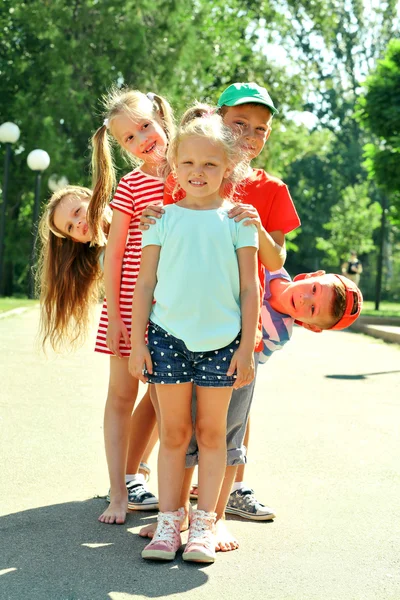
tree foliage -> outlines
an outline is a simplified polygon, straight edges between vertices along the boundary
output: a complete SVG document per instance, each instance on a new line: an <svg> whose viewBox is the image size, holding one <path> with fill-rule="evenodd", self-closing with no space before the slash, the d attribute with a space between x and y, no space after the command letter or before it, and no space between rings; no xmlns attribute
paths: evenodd
<svg viewBox="0 0 400 600"><path fill-rule="evenodd" d="M341 226L350 247L352 234L343 211L334 211L335 205L344 206L352 189L357 198L375 200L373 188L363 186L367 176L363 147L376 139L354 119L354 107L361 92L360 82L372 71L398 26L397 0L384 0L378 5L372 0L221 0L75 0L68 3L64 0L3 0L0 9L0 25L3 32L0 41L0 107L3 120L15 121L21 129L21 139L12 159L7 220L7 293L26 291L31 231L34 177L26 166L26 156L34 148L43 148L51 156L51 165L44 175L41 197L48 198L47 181L51 175L64 176L73 184L90 184L90 163L89 138L102 122L100 98L112 84L161 93L170 100L178 116L195 99L214 102L221 91L233 81L256 81L267 86L279 109L266 150L258 159L257 165L282 178L288 185L302 221L301 230L292 236L287 266L293 271L315 269L330 258L332 268L338 261L328 248L317 244L317 238L327 238L326 222L333 222L331 232ZM306 127L292 120L291 111L309 110L315 117L315 125ZM370 162L392 172L395 158L368 154ZM128 168L121 160L118 164L122 171ZM368 211L368 200L361 211Z"/></svg>
<svg viewBox="0 0 400 600"><path fill-rule="evenodd" d="M255 38L249 27L253 14L242 9L241 2L234 0L227 2L217 0L210 5L206 0L101 0L72 0L33 0L16 3L11 0L4 0L0 9L0 24L4 33L0 42L1 67L0 71L1 85L0 106L3 120L17 122L21 131L21 138L13 158L8 202L6 251L8 272L6 292L23 291L26 286L27 265L32 237L30 233L32 213L34 175L26 168L26 156L33 148L42 148L50 154L51 164L43 177L42 196L47 197L47 180L52 175L65 176L73 184L90 184L90 163L89 138L102 123L100 98L112 84L155 92L167 96L179 115L195 98L214 100L223 87L237 79L274 80L278 86L283 76L253 52ZM128 169L120 162L121 169Z"/></svg>
<svg viewBox="0 0 400 600"><path fill-rule="evenodd" d="M338 203L331 207L329 221L322 226L328 233L328 237L317 237L317 248L324 251L326 257L322 264L335 265L338 269L347 256L350 248L355 249L358 255L367 254L374 250L373 233L379 227L381 211L381 205L377 202L371 203L366 184L346 187Z"/></svg>
<svg viewBox="0 0 400 600"><path fill-rule="evenodd" d="M281 0L281 13L291 16L286 19L283 27L275 30L269 37L281 45L285 52L285 66L300 79L299 89L303 89L302 104L291 108L310 110L316 117L315 127L310 131L299 131L295 145L299 154L284 167L284 177L289 186L302 220L302 232L296 241L300 251L293 257L288 258L294 263L294 270L316 269L322 261L327 265L330 256L333 261L328 267L336 268L337 258L327 251L327 246L316 243L318 238L326 238L325 224L330 220L334 205L344 202L345 190L363 185L367 177L364 161L364 145L371 141L371 135L362 128L354 116L354 108L361 93L361 83L382 55L387 43L399 29L398 6L396 0L383 1L378 5L367 0L334 0L329 2L325 0ZM347 228L345 214L340 212L335 218L342 218L343 235L348 237L348 249L351 245L352 230ZM366 192L372 203L375 191L372 185ZM287 131L282 134L282 146L289 138Z"/></svg>
<svg viewBox="0 0 400 600"><path fill-rule="evenodd" d="M389 193L400 218L400 171L399 167L400 155L400 39L393 39L389 44L385 55L367 79L365 83L365 94L360 98L359 103L358 117L361 122L375 137L374 143L365 144L366 168L373 179Z"/></svg>

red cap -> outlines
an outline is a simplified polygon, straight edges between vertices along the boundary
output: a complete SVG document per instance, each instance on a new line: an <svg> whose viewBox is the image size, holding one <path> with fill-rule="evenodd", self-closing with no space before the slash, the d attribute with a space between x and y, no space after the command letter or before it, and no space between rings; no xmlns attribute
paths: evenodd
<svg viewBox="0 0 400 600"><path fill-rule="evenodd" d="M363 302L363 298L360 290L356 284L348 278L338 274L334 274L342 283L344 285L346 294L346 304L344 313L337 323L329 329L332 330L340 330L348 327L357 319L361 312ZM304 273L295 276L293 281L298 281L307 278L308 273ZM354 305L354 293L357 297L357 309L355 313L351 315ZM295 320L296 324L303 326L302 322Z"/></svg>

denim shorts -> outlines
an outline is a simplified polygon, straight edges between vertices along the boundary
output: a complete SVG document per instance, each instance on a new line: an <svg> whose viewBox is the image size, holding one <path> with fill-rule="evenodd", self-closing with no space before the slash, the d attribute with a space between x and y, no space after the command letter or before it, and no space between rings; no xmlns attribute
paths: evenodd
<svg viewBox="0 0 400 600"><path fill-rule="evenodd" d="M153 365L153 373L149 374L145 369L145 374L148 378L149 383L160 384L175 384L192 382L199 386L206 387L232 387L237 375L230 376L226 375L232 357L240 342L240 332L234 340L222 349L202 352L193 352L188 349L183 341L174 337L162 328L150 321L148 329L148 345Z"/></svg>

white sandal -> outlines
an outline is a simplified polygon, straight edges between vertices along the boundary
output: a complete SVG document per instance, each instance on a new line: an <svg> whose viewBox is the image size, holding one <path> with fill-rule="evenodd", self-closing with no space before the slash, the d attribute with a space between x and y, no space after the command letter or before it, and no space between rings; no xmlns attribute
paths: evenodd
<svg viewBox="0 0 400 600"><path fill-rule="evenodd" d="M150 479L151 469L148 464L144 462L140 462L140 467L138 468L142 471L144 471L145 482L148 482Z"/></svg>
<svg viewBox="0 0 400 600"><path fill-rule="evenodd" d="M190 496L189 494L190 499L198 500L198 483L196 483L192 485L190 489Z"/></svg>

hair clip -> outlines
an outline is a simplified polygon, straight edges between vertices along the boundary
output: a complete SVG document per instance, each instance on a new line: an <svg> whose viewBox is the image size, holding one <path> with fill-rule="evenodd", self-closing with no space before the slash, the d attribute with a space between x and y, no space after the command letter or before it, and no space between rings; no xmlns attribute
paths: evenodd
<svg viewBox="0 0 400 600"><path fill-rule="evenodd" d="M151 92L148 92L146 95L148 99L152 102L154 102L155 98L155 94Z"/></svg>
<svg viewBox="0 0 400 600"><path fill-rule="evenodd" d="M109 126L109 119L107 118L105 118L103 122L103 126L105 126L108 130Z"/></svg>

